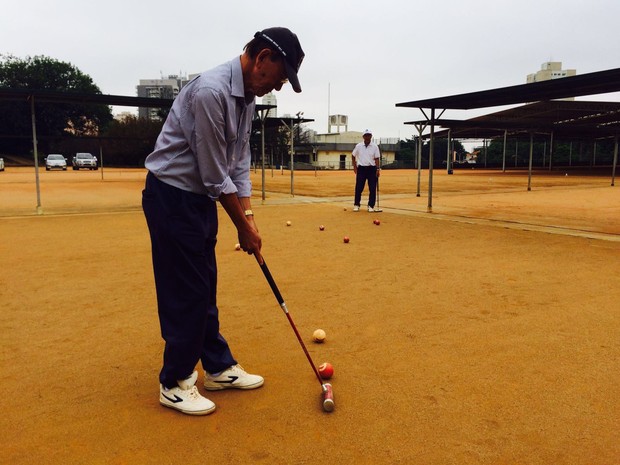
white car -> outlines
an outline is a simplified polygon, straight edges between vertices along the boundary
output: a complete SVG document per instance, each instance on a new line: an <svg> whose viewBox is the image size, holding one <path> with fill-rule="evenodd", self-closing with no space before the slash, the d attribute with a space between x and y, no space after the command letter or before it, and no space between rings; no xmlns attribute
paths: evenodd
<svg viewBox="0 0 620 465"><path fill-rule="evenodd" d="M90 153L86 153L82 152L80 153L76 153L72 160L73 170L78 170L82 168L87 168L90 170L98 170L97 159Z"/></svg>
<svg viewBox="0 0 620 465"><path fill-rule="evenodd" d="M47 171L54 169L58 169L67 170L67 159L63 155L59 154L49 154L45 159L45 166Z"/></svg>

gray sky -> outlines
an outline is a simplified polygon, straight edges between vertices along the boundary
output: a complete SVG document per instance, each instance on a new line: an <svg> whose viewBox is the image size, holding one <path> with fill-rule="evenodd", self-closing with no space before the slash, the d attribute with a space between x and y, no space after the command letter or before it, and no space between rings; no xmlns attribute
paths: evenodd
<svg viewBox="0 0 620 465"><path fill-rule="evenodd" d="M296 95L288 85L277 94L279 114L303 112L305 117L317 120L307 126L320 132L327 131L328 101L330 113L349 115L349 130L373 129L375 137L412 137L414 128L402 122L423 118L417 110L394 107L396 103L525 83L526 75L537 71L545 61L562 61L564 69L576 69L579 74L620 67L619 0L439 0L422 2L414 0L368 0L260 1L230 0L221 2L188 0L182 2L111 0L105 2L22 0L11 4L11 13L0 15L0 53L21 57L43 55L70 63L92 77L103 93L134 96L139 80L175 74L196 74L237 56L256 31L270 26L285 26L297 33L306 54L299 76L303 92ZM499 110L491 109L447 112L444 117L465 118ZM587 98L593 100L620 100L617 94Z"/></svg>

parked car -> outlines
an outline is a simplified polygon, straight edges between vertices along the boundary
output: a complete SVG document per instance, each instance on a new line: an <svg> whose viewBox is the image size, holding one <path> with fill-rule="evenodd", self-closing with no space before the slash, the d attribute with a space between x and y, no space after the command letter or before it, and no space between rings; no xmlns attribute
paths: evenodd
<svg viewBox="0 0 620 465"><path fill-rule="evenodd" d="M47 171L54 169L58 169L67 170L67 159L61 154L49 154L45 159L45 166Z"/></svg>
<svg viewBox="0 0 620 465"><path fill-rule="evenodd" d="M5 169L4 159L2 158L0 158L0 171L4 171Z"/></svg>
<svg viewBox="0 0 620 465"><path fill-rule="evenodd" d="M72 162L73 170L78 170L82 168L86 168L92 170L97 170L98 166L97 159L91 153L87 153L79 152L73 157Z"/></svg>

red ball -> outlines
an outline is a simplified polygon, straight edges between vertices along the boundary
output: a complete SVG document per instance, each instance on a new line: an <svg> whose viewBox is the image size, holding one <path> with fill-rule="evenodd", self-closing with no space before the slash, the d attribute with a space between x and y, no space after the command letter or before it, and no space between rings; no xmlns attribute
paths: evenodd
<svg viewBox="0 0 620 465"><path fill-rule="evenodd" d="M376 219L372 222L376 225L380 225L380 220Z"/></svg>
<svg viewBox="0 0 620 465"><path fill-rule="evenodd" d="M329 379L333 376L334 372L334 368L333 367L330 363L326 362L325 362L318 366L319 375L320 374L323 380L324 379Z"/></svg>
<svg viewBox="0 0 620 465"><path fill-rule="evenodd" d="M324 225L320 225L319 228L319 230L323 231L325 229Z"/></svg>
<svg viewBox="0 0 620 465"><path fill-rule="evenodd" d="M343 239L344 243L349 243L349 237L347 236L346 235Z"/></svg>

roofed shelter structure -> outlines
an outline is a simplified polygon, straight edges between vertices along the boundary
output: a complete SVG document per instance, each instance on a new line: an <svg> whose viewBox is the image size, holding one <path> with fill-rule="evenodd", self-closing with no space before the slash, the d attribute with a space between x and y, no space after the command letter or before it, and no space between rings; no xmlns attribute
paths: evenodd
<svg viewBox="0 0 620 465"><path fill-rule="evenodd" d="M557 100L538 102L466 120L437 119L436 125L449 129L434 133L434 137L489 139L504 137L504 147L502 171L506 169L506 140L509 133L515 136L541 134L550 136L550 148L549 169L551 169L554 138L575 138L598 140L615 137L620 130L620 102L576 101ZM417 125L425 124L426 120L404 123ZM615 170L612 166L612 187L614 184ZM450 160L447 156L447 167L450 171ZM531 190L530 181L527 190Z"/></svg>
<svg viewBox="0 0 620 465"><path fill-rule="evenodd" d="M517 130L530 133L530 162L529 171L531 180L531 167L533 134L544 130L553 134L556 130L566 131L572 134L576 131L593 135L597 134L615 138L615 143L612 182L613 186L617 160L620 104L606 102L552 101L556 99L609 93L620 91L620 68L551 80L443 97L398 103L397 107L418 108L425 116L425 120L405 123L416 125L421 136L424 129L430 125L430 153L433 154L433 143L435 136L435 127L439 125L448 128L450 132L460 130L463 138L466 130L480 138L482 133L498 135L500 131ZM457 109L464 110L518 104L528 102L539 102L507 111L463 121L455 120L441 120L441 115L448 109ZM432 180L433 164L431 155L429 159L429 190L427 211L432 212ZM529 180L527 190L531 189Z"/></svg>
<svg viewBox="0 0 620 465"><path fill-rule="evenodd" d="M261 157L262 201L264 202L266 198L265 189L265 129L276 129L280 127L286 127L289 132L291 145L289 149L291 169L291 195L294 196L294 124L298 125L309 122L313 122L315 120L303 118L301 112L294 117L290 116L276 117L269 117L269 110L277 107L276 105L262 104L256 104L256 110L258 121L255 119L256 122L260 121L261 139Z"/></svg>
<svg viewBox="0 0 620 465"><path fill-rule="evenodd" d="M164 98L138 97L65 91L25 89L21 88L0 88L0 100L25 101L30 102L32 125L32 134L37 202L36 210L39 215L43 213L41 202L38 168L38 159L35 102L55 103L71 103L96 104L135 107L162 108L171 108L174 99ZM263 124L268 110L276 106L256 104L255 109L259 119ZM264 142L262 156L264 160Z"/></svg>
<svg viewBox="0 0 620 465"><path fill-rule="evenodd" d="M38 170L38 159L35 102L59 103L71 103L96 104L137 107L145 106L147 107L168 108L172 105L173 99L135 97L99 94L80 92L26 89L20 88L0 88L0 100L29 101L31 110L33 151L35 167L37 202L36 210L39 215L43 213L41 204L40 189Z"/></svg>

